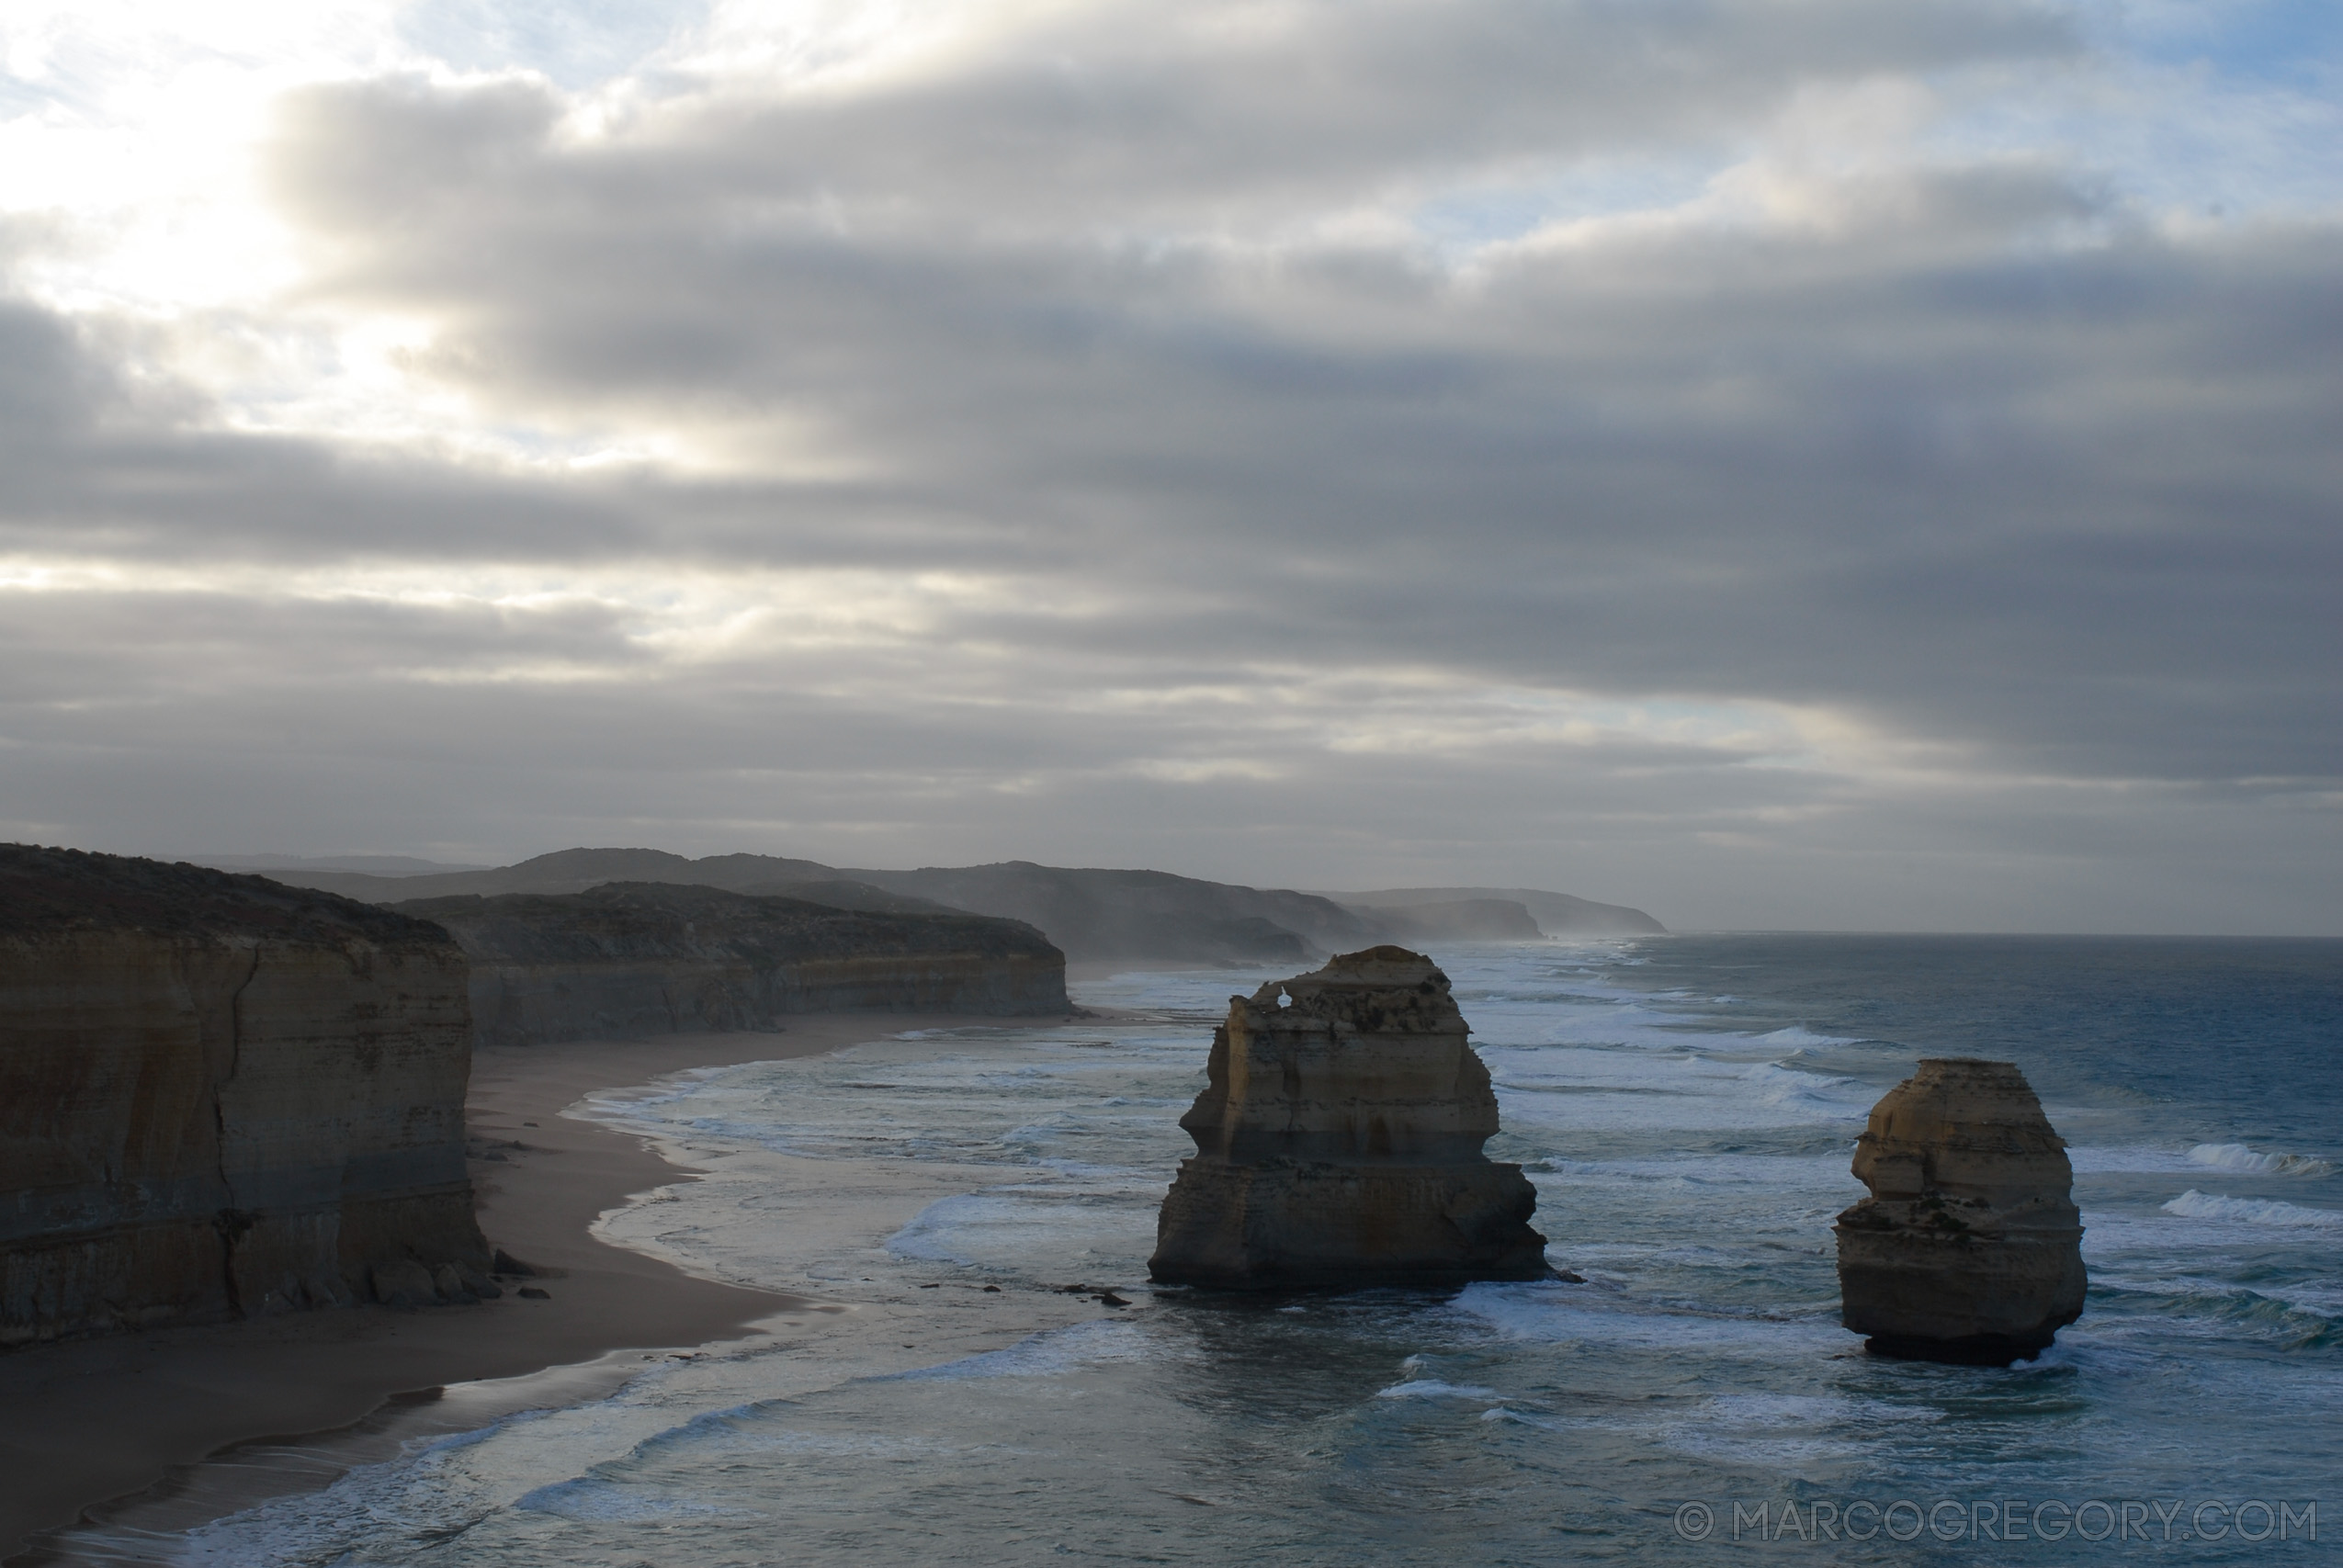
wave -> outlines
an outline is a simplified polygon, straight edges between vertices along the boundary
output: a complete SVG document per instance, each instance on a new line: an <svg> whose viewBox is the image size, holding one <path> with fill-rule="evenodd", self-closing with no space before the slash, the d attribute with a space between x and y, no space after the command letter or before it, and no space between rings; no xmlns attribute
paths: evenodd
<svg viewBox="0 0 2343 1568"><path fill-rule="evenodd" d="M1782 1109L1811 1112L1835 1118L1854 1117L1865 1114L1866 1108L1849 1104L1844 1098L1851 1080L1806 1072L1775 1064L1757 1064L1739 1075L1753 1086L1757 1101Z"/></svg>
<svg viewBox="0 0 2343 1568"><path fill-rule="evenodd" d="M2311 1208L2274 1200L2238 1199L2203 1193L2192 1188L2161 1206L2162 1212L2180 1217L2239 1221L2249 1224L2291 1228L2343 1228L2343 1211Z"/></svg>
<svg viewBox="0 0 2343 1568"><path fill-rule="evenodd" d="M651 1495L603 1477L586 1476L537 1487L514 1501L515 1510L542 1514L581 1523L665 1523L686 1519L705 1519L723 1517L732 1511L697 1501Z"/></svg>
<svg viewBox="0 0 2343 1568"><path fill-rule="evenodd" d="M2189 1172L2197 1168L2185 1155L2167 1147L2145 1145L2102 1146L2069 1145L2067 1152L2071 1167L2077 1174L2162 1174Z"/></svg>
<svg viewBox="0 0 2343 1568"><path fill-rule="evenodd" d="M1771 1046L1802 1048L1838 1046L1860 1043L1858 1037L1842 1037L1821 1034L1807 1030L1802 1025L1794 1025L1754 1037L1757 1043Z"/></svg>
<svg viewBox="0 0 2343 1568"><path fill-rule="evenodd" d="M2188 1151L2187 1159L2198 1165L2244 1173L2312 1177L2332 1176L2336 1167L2327 1160L2296 1154L2259 1152L2241 1144L2200 1144Z"/></svg>
<svg viewBox="0 0 2343 1568"><path fill-rule="evenodd" d="M873 1382L956 1382L995 1378L1056 1376L1092 1364L1145 1362L1162 1355L1132 1323L1092 1323L1038 1333L1001 1350L979 1354L930 1367L878 1376Z"/></svg>
<svg viewBox="0 0 2343 1568"><path fill-rule="evenodd" d="M1487 1400L1499 1397L1495 1390L1478 1385L1457 1385L1436 1380L1413 1380L1379 1390L1375 1397L1387 1399L1424 1399L1454 1398Z"/></svg>

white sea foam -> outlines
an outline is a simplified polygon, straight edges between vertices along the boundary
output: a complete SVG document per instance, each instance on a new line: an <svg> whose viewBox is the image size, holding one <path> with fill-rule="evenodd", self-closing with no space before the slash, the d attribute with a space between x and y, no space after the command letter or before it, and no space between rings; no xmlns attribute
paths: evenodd
<svg viewBox="0 0 2343 1568"><path fill-rule="evenodd" d="M1851 1080L1810 1073L1775 1064L1760 1063L1745 1069L1741 1076L1752 1085L1760 1102L1783 1109L1839 1118L1856 1117L1865 1113L1869 1105L1853 1103L1849 1095ZM1871 1098L1867 1089L1856 1084L1857 1094L1866 1101Z"/></svg>
<svg viewBox="0 0 2343 1568"><path fill-rule="evenodd" d="M2072 1169L2078 1174L2157 1174L2184 1172L2198 1168L2184 1153L2170 1148L2144 1145L2111 1146L2070 1146L2067 1152Z"/></svg>
<svg viewBox="0 0 2343 1568"><path fill-rule="evenodd" d="M2187 1218L2235 1221L2258 1225L2291 1228L2343 1229L2343 1211L2311 1208L2279 1201L2232 1198L2206 1193L2191 1189L2162 1205L2163 1213Z"/></svg>
<svg viewBox="0 0 2343 1568"><path fill-rule="evenodd" d="M660 1523L687 1518L702 1519L721 1517L729 1511L705 1503L651 1494L602 1478L588 1476L538 1487L515 1500L513 1508L582 1522Z"/></svg>
<svg viewBox="0 0 2343 1568"><path fill-rule="evenodd" d="M1672 1352L1694 1349L1768 1356L1806 1357L1818 1348L1842 1348L1847 1337L1833 1321L1770 1319L1640 1309L1629 1303L1615 1307L1590 1304L1585 1287L1542 1284L1516 1285L1481 1283L1468 1286L1455 1298L1454 1307L1511 1338L1554 1343L1583 1340L1616 1348Z"/></svg>
<svg viewBox="0 0 2343 1568"><path fill-rule="evenodd" d="M1454 1384L1437 1380L1425 1379L1407 1382L1379 1390L1375 1397L1386 1399L1432 1399L1457 1398L1472 1400L1485 1400L1498 1397L1496 1391L1488 1387Z"/></svg>
<svg viewBox="0 0 2343 1568"><path fill-rule="evenodd" d="M1757 1043L1773 1047L1794 1048L1826 1047L1858 1043L1858 1038L1826 1035L1808 1031L1802 1025L1794 1025L1754 1037Z"/></svg>
<svg viewBox="0 0 2343 1568"><path fill-rule="evenodd" d="M1038 1333L1005 1348L937 1365L883 1376L875 1382L956 1382L995 1378L1058 1376L1085 1366L1147 1361L1163 1354L1134 1323L1101 1322Z"/></svg>
<svg viewBox="0 0 2343 1568"><path fill-rule="evenodd" d="M2323 1177L2334 1174L2335 1166L2327 1160L2297 1154L2260 1152L2242 1144L2200 1144L2188 1151L2187 1158L2197 1165L2246 1173L2308 1177Z"/></svg>

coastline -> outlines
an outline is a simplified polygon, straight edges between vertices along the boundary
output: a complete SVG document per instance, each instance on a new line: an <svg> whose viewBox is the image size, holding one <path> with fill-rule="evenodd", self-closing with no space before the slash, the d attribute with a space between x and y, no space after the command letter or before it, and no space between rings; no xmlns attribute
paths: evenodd
<svg viewBox="0 0 2343 1568"><path fill-rule="evenodd" d="M69 1341L0 1356L0 1562L40 1562L48 1554L31 1538L146 1500L167 1499L192 1467L231 1447L349 1431L393 1405L425 1405L442 1387L575 1369L578 1382L622 1382L642 1358L617 1353L696 1347L753 1335L762 1322L825 1308L813 1300L697 1278L658 1258L601 1241L590 1230L601 1214L694 1174L640 1138L560 1112L588 1095L691 1069L810 1055L905 1031L1038 1022L986 1016L854 1013L793 1016L786 1032L696 1034L480 1050L474 1056L466 1118L473 1147L504 1156L470 1161L480 1221L492 1244L542 1271L547 1300L522 1300L512 1286L499 1301L406 1312L376 1306ZM263 1488L208 1510L213 1517L288 1485ZM515 1389L510 1408L548 1402Z"/></svg>

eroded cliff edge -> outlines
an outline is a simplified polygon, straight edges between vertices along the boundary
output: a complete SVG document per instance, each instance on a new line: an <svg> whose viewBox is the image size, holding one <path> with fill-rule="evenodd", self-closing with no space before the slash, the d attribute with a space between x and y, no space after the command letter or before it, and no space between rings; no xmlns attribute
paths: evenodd
<svg viewBox="0 0 2343 1568"><path fill-rule="evenodd" d="M1330 1288L1537 1278L1546 1273L1543 1236L1529 1226L1536 1194L1518 1166L1488 1161L1482 1145L1499 1128L1497 1100L1445 976L1428 958L1398 947L1382 946L1333 958L1322 969L1235 998L1212 1043L1205 1089L1180 1123L1197 1142L1162 1205L1150 1273L1157 1280L1241 1289Z"/></svg>
<svg viewBox="0 0 2343 1568"><path fill-rule="evenodd" d="M690 886L617 883L572 895L439 897L393 908L446 928L471 961L471 1010L481 1043L531 1043L676 1032L775 1029L787 1014L821 1011L877 1010L1036 1016L1069 1012L1063 953L1029 925L985 916L851 911L784 897L756 897Z"/></svg>
<svg viewBox="0 0 2343 1568"><path fill-rule="evenodd" d="M442 931L418 920L329 895L182 864L15 845L0 847L0 1345L99 1330L257 1314L368 1299L379 1273L412 1282L414 1269L479 1270L489 1263L462 1158L470 1034L464 955Z"/></svg>

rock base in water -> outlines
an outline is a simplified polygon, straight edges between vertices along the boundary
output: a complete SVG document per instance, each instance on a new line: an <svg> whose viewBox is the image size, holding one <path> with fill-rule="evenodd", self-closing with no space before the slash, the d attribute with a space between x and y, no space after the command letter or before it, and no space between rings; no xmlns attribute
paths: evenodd
<svg viewBox="0 0 2343 1568"><path fill-rule="evenodd" d="M1332 959L1324 969L1232 999L1228 1020L1215 1034L1205 1090L1182 1122L1199 1149L1183 1167L1161 1209L1151 1275L1160 1281L1251 1290L1438 1284L1545 1277L1544 1238L1529 1226L1536 1194L1517 1166L1490 1163L1480 1147L1497 1129L1497 1102L1444 976L1426 957L1387 945Z"/></svg>
<svg viewBox="0 0 2343 1568"><path fill-rule="evenodd" d="M1930 1059L1874 1107L1851 1168L1873 1195L1839 1214L1837 1225L1843 1322L1877 1355L1970 1364L2005 1365L2037 1355L2082 1312L2086 1286L2078 1213L2071 1200L2072 1172L2064 1146L2021 1073L2011 1064L1966 1059Z"/></svg>

